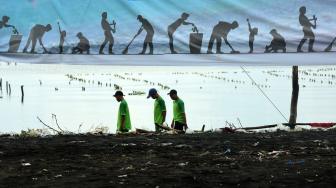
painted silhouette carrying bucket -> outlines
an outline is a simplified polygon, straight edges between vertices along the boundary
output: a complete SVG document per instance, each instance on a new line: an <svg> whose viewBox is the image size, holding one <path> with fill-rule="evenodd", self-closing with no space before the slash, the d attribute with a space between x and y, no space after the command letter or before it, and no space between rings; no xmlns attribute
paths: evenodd
<svg viewBox="0 0 336 188"><path fill-rule="evenodd" d="M13 31L13 33L10 38L9 44L9 48L8 52L10 53L14 53L18 52L19 47L22 39L22 34L21 36L15 28Z"/></svg>
<svg viewBox="0 0 336 188"><path fill-rule="evenodd" d="M201 53L202 41L203 37L203 33L198 33L198 29L195 27L191 30L193 30L193 33L190 33L189 39L189 43L190 53L193 54L199 54Z"/></svg>

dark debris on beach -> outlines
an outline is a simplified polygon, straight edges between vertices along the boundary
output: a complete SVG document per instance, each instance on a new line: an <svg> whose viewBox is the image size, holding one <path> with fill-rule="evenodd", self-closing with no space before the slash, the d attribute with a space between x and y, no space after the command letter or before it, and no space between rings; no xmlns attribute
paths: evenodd
<svg viewBox="0 0 336 188"><path fill-rule="evenodd" d="M177 135L107 135L103 136L87 135L53 136L41 138L20 137L7 135L0 136L0 187L250 187L322 187L327 188L336 186L336 131L314 131L292 132L258 133L249 134L243 133L212 133Z"/></svg>

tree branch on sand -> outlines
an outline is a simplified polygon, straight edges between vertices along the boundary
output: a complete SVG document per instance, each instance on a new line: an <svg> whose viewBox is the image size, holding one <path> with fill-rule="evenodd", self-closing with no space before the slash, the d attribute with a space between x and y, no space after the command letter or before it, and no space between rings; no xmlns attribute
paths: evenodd
<svg viewBox="0 0 336 188"><path fill-rule="evenodd" d="M59 134L62 134L62 132L55 129L45 123L37 116L37 119L45 126L51 130Z"/></svg>

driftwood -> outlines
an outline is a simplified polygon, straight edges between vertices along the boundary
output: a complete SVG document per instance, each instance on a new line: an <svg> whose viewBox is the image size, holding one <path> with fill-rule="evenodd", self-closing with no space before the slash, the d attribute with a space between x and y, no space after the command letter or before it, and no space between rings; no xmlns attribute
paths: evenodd
<svg viewBox="0 0 336 188"><path fill-rule="evenodd" d="M136 128L136 133L142 134L146 134L151 133L149 134L153 133L157 133L154 131L150 131L142 129L140 129Z"/></svg>
<svg viewBox="0 0 336 188"><path fill-rule="evenodd" d="M55 119L56 124L59 130L61 130L63 132L65 131L61 129L58 123L57 116L54 114L52 114L52 118Z"/></svg>
<svg viewBox="0 0 336 188"><path fill-rule="evenodd" d="M62 132L55 129L45 123L37 116L37 119L45 126L53 131L59 133L57 134L62 134Z"/></svg>
<svg viewBox="0 0 336 188"><path fill-rule="evenodd" d="M176 132L180 134L184 134L186 132L184 131L183 131L171 128L167 126L158 125L158 127L164 130L168 131L172 131Z"/></svg>
<svg viewBox="0 0 336 188"><path fill-rule="evenodd" d="M248 130L254 130L259 129L272 128L278 126L277 124L272 124L274 125L268 125L253 127L247 127L241 129Z"/></svg>

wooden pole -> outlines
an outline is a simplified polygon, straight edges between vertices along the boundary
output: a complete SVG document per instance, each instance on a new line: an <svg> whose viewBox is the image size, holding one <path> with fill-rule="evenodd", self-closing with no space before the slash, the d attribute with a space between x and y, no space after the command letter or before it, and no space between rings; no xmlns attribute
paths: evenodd
<svg viewBox="0 0 336 188"><path fill-rule="evenodd" d="M2 91L2 78L0 78L0 91Z"/></svg>
<svg viewBox="0 0 336 188"><path fill-rule="evenodd" d="M292 69L292 96L291 101L290 114L289 123L291 128L293 129L295 126L295 125L297 118L297 108L299 92L299 88L298 73L298 66L293 66Z"/></svg>
<svg viewBox="0 0 336 188"><path fill-rule="evenodd" d="M9 93L8 91L10 97L11 95L11 85L9 83L8 85Z"/></svg>
<svg viewBox="0 0 336 188"><path fill-rule="evenodd" d="M8 96L8 81L6 81L6 92Z"/></svg>
<svg viewBox="0 0 336 188"><path fill-rule="evenodd" d="M24 87L25 86L21 85L21 103L24 103Z"/></svg>

